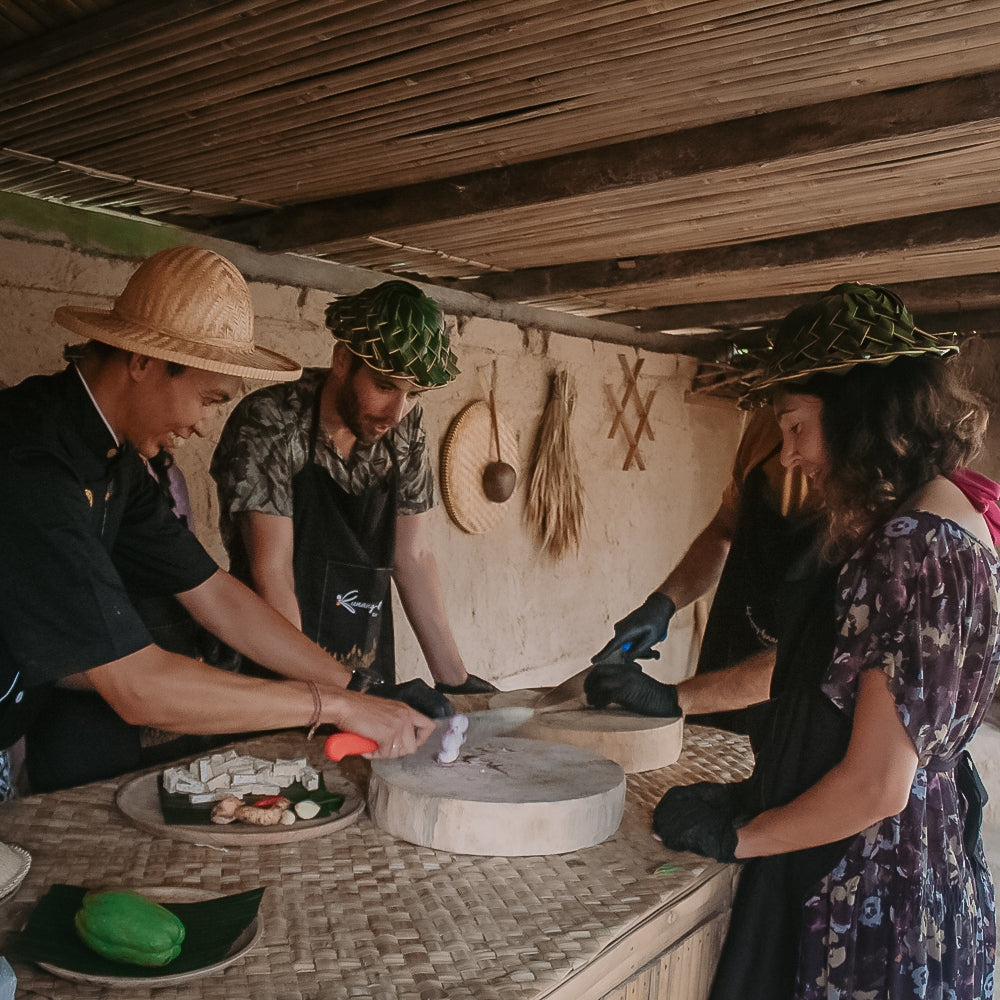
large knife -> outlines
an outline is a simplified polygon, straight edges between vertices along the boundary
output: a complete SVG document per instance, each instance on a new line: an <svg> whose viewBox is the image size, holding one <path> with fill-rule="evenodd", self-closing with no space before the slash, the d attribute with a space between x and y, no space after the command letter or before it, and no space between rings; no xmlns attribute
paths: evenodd
<svg viewBox="0 0 1000 1000"><path fill-rule="evenodd" d="M612 652L599 660L593 662L584 669L538 697L531 707L537 711L543 712L578 709L587 706L584 689L584 681L593 667L599 664L611 663L619 665L624 665L632 660L627 654L632 644L627 642L623 647Z"/></svg>
<svg viewBox="0 0 1000 1000"><path fill-rule="evenodd" d="M466 713L436 720L434 733L429 736L427 743L436 748L435 753L450 756L449 751L456 750L465 744L478 745L491 737L511 733L534 716L534 708L516 706ZM377 742L361 735L348 732L337 732L327 738L324 751L329 760L340 761L346 756L374 752L379 748Z"/></svg>

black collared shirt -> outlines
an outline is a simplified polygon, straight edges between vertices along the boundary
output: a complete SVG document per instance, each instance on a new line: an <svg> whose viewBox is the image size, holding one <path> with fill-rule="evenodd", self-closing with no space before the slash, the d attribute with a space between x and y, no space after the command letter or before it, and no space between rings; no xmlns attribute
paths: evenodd
<svg viewBox="0 0 1000 1000"><path fill-rule="evenodd" d="M0 393L0 743L0 748L17 739L38 707L41 692L61 678L119 659L152 644L148 633L128 594L166 597L200 586L218 569L215 562L173 514L132 444L117 445L74 368L55 375L36 376Z"/></svg>

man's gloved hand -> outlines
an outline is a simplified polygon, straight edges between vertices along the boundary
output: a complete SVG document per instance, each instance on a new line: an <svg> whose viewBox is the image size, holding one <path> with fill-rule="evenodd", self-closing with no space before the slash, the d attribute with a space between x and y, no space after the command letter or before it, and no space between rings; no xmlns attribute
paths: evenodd
<svg viewBox="0 0 1000 1000"><path fill-rule="evenodd" d="M667 848L674 850L689 851L724 862L736 862L737 828L744 814L743 787L745 783L723 784L700 782L692 785L675 787L668 790L654 810L652 823L654 831Z"/></svg>
<svg viewBox="0 0 1000 1000"><path fill-rule="evenodd" d="M434 686L435 690L444 694L457 695L463 695L497 693L498 689L491 683L469 672L466 679L461 685L449 685L437 681Z"/></svg>
<svg viewBox="0 0 1000 1000"><path fill-rule="evenodd" d="M401 701L432 719L445 718L454 715L454 708L444 695L436 691L419 678L397 684L385 684L370 688L367 693L376 696Z"/></svg>
<svg viewBox="0 0 1000 1000"><path fill-rule="evenodd" d="M615 624L614 638L592 658L592 662L597 663L624 649L628 643L629 659L658 659L660 654L651 647L664 640L667 634L669 623L676 610L674 603L671 598L659 591L654 591L639 608L635 609Z"/></svg>
<svg viewBox="0 0 1000 1000"><path fill-rule="evenodd" d="M676 687L656 680L646 675L636 663L629 662L622 665L610 662L595 665L584 679L584 690L588 703L596 708L603 709L613 703L626 710L649 716L669 718L679 717L682 713L679 706Z"/></svg>

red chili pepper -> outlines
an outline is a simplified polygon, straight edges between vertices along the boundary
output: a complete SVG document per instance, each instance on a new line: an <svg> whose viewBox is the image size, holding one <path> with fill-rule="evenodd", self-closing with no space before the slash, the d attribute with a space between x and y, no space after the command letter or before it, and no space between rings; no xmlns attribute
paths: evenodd
<svg viewBox="0 0 1000 1000"><path fill-rule="evenodd" d="M266 809L272 808L281 804L286 800L281 796L273 795L275 796L266 796L251 803L254 807Z"/></svg>

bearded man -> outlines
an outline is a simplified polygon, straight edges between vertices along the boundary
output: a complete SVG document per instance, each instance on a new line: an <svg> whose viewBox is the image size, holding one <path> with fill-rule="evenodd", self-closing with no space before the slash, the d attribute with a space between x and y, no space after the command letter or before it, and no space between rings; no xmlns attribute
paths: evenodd
<svg viewBox="0 0 1000 1000"><path fill-rule="evenodd" d="M218 486L222 536L231 557L231 571L321 646L355 669L351 687L361 691L396 681L390 584L393 580L438 690L446 694L485 693L496 688L466 670L448 622L436 558L430 546L428 516L435 501L433 475L427 451L419 398L459 374L439 307L416 287L404 281L391 281L330 303L325 316L335 342L330 369L307 369L298 382L261 389L244 399L231 414L214 453L211 470Z"/></svg>

